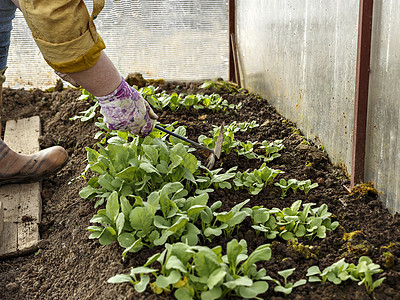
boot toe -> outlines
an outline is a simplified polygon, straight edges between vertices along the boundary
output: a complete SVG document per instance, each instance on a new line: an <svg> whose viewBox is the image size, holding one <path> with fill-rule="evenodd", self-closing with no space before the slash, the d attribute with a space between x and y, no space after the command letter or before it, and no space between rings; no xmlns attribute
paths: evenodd
<svg viewBox="0 0 400 300"><path fill-rule="evenodd" d="M42 150L38 152L36 160L38 165L36 172L39 176L43 176L52 174L56 172L62 168L66 164L68 160L68 153L63 147L59 146L55 146Z"/></svg>

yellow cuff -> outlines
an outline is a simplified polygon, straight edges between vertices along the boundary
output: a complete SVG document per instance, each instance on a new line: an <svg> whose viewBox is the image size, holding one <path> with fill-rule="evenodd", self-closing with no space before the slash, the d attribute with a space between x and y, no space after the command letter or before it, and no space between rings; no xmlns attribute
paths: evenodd
<svg viewBox="0 0 400 300"><path fill-rule="evenodd" d="M96 43L92 46L88 52L77 58L70 61L64 62L52 62L45 58L46 62L55 70L62 73L73 73L87 70L88 69L95 65L100 57L101 51L106 48L105 43L99 35L98 36Z"/></svg>

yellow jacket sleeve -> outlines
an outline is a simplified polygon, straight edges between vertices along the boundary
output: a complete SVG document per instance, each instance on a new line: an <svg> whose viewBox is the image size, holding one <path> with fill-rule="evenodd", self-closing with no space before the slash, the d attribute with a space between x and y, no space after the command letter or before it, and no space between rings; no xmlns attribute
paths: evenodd
<svg viewBox="0 0 400 300"><path fill-rule="evenodd" d="M34 39L47 63L55 70L64 73L72 73L86 70L93 66L99 59L101 51L105 48L105 44L96 30L93 20L104 6L104 0L94 0L93 13L90 15L83 0L20 0L19 2L26 21L32 33Z"/></svg>

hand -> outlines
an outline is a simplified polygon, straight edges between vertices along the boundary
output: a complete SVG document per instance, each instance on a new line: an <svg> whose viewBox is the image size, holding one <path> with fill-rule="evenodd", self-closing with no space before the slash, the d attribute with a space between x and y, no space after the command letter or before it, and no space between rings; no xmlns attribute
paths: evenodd
<svg viewBox="0 0 400 300"><path fill-rule="evenodd" d="M158 117L151 108L147 101L144 100L140 93L123 80L116 90L107 96L97 97L101 108L100 112L104 115L104 120L107 124L110 130L118 130L129 131L142 137L147 136L154 128L155 122Z"/></svg>

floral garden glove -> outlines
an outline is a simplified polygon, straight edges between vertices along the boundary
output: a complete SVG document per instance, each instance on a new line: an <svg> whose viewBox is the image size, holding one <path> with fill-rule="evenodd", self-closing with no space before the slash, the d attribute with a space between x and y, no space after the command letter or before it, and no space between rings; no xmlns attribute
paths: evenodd
<svg viewBox="0 0 400 300"><path fill-rule="evenodd" d="M138 91L133 88L123 79L121 83L116 90L108 95L100 97L97 97L99 104L101 108L100 111L104 117L104 121L107 123L110 130L119 130L128 131L143 137L147 136L153 129L155 125L155 120L158 118L150 106L147 101L145 101Z"/></svg>

